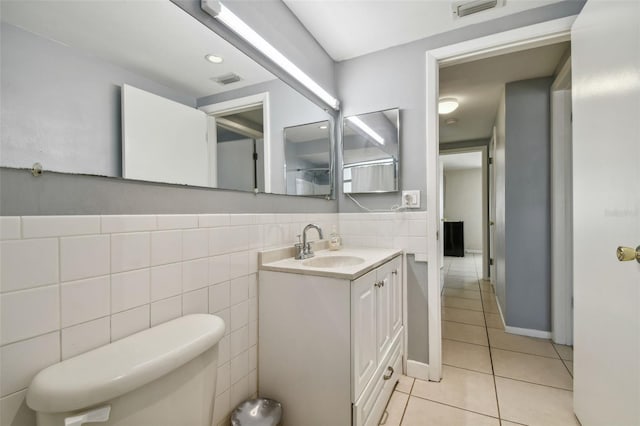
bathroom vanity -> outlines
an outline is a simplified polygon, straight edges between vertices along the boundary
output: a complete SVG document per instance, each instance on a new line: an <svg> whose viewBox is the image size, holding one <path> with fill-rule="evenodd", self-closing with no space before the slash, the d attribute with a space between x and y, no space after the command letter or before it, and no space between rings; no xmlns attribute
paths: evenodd
<svg viewBox="0 0 640 426"><path fill-rule="evenodd" d="M377 425L402 370L403 344L403 327L402 252L395 249L344 249L336 252L321 250L311 259L295 260L288 249L261 253L259 263L259 395L283 402L284 425Z"/></svg>

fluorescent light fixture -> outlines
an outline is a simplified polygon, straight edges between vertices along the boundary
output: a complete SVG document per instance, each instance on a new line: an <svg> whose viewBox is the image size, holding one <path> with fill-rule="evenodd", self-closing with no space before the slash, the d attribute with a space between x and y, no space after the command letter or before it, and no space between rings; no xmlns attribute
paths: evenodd
<svg viewBox="0 0 640 426"><path fill-rule="evenodd" d="M384 138L383 138L376 132L359 118L355 116L345 118L363 131L380 144L385 144Z"/></svg>
<svg viewBox="0 0 640 426"><path fill-rule="evenodd" d="M329 128L328 127L327 125L320 125L319 128L324 130L325 129Z"/></svg>
<svg viewBox="0 0 640 426"><path fill-rule="evenodd" d="M446 114L450 113L454 111L458 108L459 104L456 98L441 98L439 101L439 106L438 110L439 114Z"/></svg>
<svg viewBox="0 0 640 426"><path fill-rule="evenodd" d="M321 99L328 105L335 110L339 110L339 101L331 95L317 83L263 38L243 21L217 0L201 0L201 8L206 12L221 22L241 37L266 56L313 93Z"/></svg>
<svg viewBox="0 0 640 426"><path fill-rule="evenodd" d="M216 64L219 64L223 62L225 60L221 57L213 54L208 54L204 56L206 61Z"/></svg>

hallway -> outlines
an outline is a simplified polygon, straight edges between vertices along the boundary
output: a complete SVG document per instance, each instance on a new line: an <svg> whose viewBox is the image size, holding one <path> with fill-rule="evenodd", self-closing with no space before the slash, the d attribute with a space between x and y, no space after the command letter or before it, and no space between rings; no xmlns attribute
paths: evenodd
<svg viewBox="0 0 640 426"><path fill-rule="evenodd" d="M445 283L442 300L442 332L443 380L439 383L417 380L403 376L397 386L387 407L387 413L381 424L411 426L427 425L432 426L443 425L504 426L517 424L534 425L579 425L572 411L572 347L551 344L548 339L537 339L505 333L502 324L492 288L489 282L481 280L482 258L481 254L467 254L464 258L445 257L444 267Z"/></svg>

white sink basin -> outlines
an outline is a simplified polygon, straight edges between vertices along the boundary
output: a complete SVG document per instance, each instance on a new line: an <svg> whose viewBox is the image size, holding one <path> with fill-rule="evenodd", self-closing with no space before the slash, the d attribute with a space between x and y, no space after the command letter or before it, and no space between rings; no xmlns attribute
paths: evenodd
<svg viewBox="0 0 640 426"><path fill-rule="evenodd" d="M365 259L355 256L325 256L321 257L317 257L309 259L303 261L302 264L309 267L322 268L336 268L348 266L352 266L357 265L363 263Z"/></svg>

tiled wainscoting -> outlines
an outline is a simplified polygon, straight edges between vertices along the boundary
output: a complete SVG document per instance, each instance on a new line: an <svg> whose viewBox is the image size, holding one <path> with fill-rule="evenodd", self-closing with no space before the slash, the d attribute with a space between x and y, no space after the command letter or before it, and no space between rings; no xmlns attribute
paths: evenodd
<svg viewBox="0 0 640 426"><path fill-rule="evenodd" d="M355 246L389 248L402 248L408 253L415 253L417 261L426 261L427 238L427 211L406 211L404 212L367 213L339 213L340 231L344 244L348 246Z"/></svg>
<svg viewBox="0 0 640 426"><path fill-rule="evenodd" d="M36 417L24 402L27 387L35 373L47 366L171 319L190 313L213 313L222 317L227 325L226 335L220 343L220 357L214 414L215 424L224 421L237 403L255 394L257 389L257 252L266 248L292 245L307 223L318 223L328 237L333 226L338 225L345 244L350 246L397 247L416 254L416 259L426 258L426 212L330 214L248 214L0 217L1 259L0 302L0 425L34 426ZM311 230L312 239L318 238Z"/></svg>
<svg viewBox="0 0 640 426"><path fill-rule="evenodd" d="M220 343L220 357L214 415L216 423L225 419L236 404L257 392L257 252L265 248L292 244L306 223L318 223L328 234L337 221L337 214L217 214L211 215L60 216L0 217L1 257L0 310L0 425L35 426L35 415L24 403L26 389L35 373L47 366L168 320L191 313L213 313L223 318L227 326L226 335Z"/></svg>

